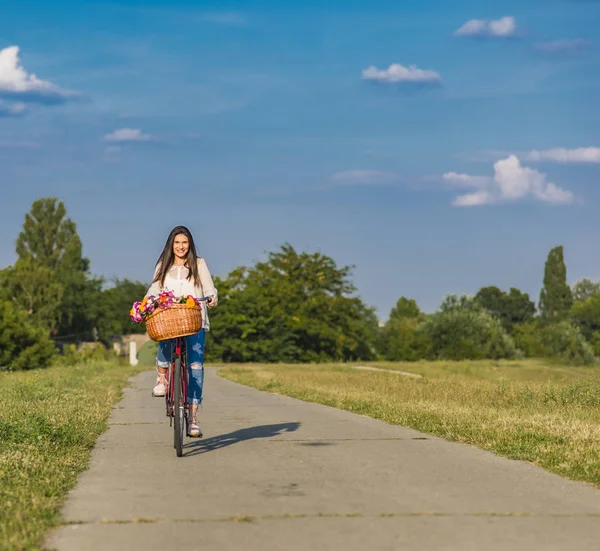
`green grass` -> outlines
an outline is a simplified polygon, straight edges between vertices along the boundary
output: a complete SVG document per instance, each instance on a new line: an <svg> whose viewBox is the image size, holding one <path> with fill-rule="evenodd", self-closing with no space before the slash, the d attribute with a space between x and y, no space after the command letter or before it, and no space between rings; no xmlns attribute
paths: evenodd
<svg viewBox="0 0 600 551"><path fill-rule="evenodd" d="M39 550L45 533L60 521L59 509L69 489L75 484L77 477L87 466L92 448L98 436L106 430L108 417L114 404L119 398L129 376L140 370L126 364L98 363L67 368L61 367L25 372L0 374L0 550Z"/></svg>
<svg viewBox="0 0 600 551"><path fill-rule="evenodd" d="M140 366L147 367L155 367L157 348L158 350L158 343L153 341L148 341L139 349L137 356Z"/></svg>
<svg viewBox="0 0 600 551"><path fill-rule="evenodd" d="M347 365L231 365L220 369L219 374L228 379L264 390L348 410L395 424L399 424L454 441L471 444L509 458L528 461L565 477L600 485L600 370L591 368L579 368L548 364L537 359L515 362L467 362L371 363L361 364L422 374L424 378L416 379L389 372L359 371Z"/></svg>

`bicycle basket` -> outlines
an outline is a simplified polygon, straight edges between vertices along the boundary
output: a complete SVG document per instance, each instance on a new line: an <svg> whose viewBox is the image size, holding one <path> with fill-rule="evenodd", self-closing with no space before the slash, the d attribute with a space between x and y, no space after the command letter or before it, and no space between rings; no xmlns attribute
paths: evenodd
<svg viewBox="0 0 600 551"><path fill-rule="evenodd" d="M202 326L202 316L201 309L196 306L191 308L184 304L175 304L168 308L158 310L149 316L145 322L148 335L152 340L157 342L195 334L199 332Z"/></svg>

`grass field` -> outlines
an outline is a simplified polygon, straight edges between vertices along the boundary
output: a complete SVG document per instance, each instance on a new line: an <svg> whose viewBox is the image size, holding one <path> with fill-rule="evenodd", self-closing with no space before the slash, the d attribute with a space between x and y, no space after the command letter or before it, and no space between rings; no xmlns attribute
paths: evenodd
<svg viewBox="0 0 600 551"><path fill-rule="evenodd" d="M158 343L151 341L147 341L140 349L137 355L138 361L140 366L148 368L153 368L155 365Z"/></svg>
<svg viewBox="0 0 600 551"><path fill-rule="evenodd" d="M69 489L75 484L77 477L87 466L91 450L97 438L106 428L106 423L112 407L119 398L128 378L142 367L134 368L126 364L99 363L65 368L54 368L28 372L0 374L0 521L0 548L4 551L38 549L44 533L59 521L59 508Z"/></svg>
<svg viewBox="0 0 600 551"><path fill-rule="evenodd" d="M528 461L568 478L590 482L600 487L600 370L592 368L575 368L534 360L510 361L393 363L370 363L365 365L420 374L421 380L390 372L361 371L347 365L230 365L220 369L219 374L228 379L264 390L336 407L409 427L454 441L471 444L509 458Z"/></svg>

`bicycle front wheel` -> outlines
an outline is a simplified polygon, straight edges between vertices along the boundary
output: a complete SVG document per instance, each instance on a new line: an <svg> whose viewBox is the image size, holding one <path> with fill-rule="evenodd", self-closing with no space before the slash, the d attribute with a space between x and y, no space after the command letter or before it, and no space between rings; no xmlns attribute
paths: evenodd
<svg viewBox="0 0 600 551"><path fill-rule="evenodd" d="M182 450L184 437L185 415L185 407L183 393L182 368L181 363L181 358L177 357L175 361L174 370L174 425L174 446L178 457L182 457Z"/></svg>

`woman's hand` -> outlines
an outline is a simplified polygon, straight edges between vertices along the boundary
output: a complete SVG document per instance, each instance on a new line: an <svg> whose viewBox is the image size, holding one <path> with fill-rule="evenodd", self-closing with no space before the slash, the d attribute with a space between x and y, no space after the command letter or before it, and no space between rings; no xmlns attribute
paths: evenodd
<svg viewBox="0 0 600 551"><path fill-rule="evenodd" d="M218 305L218 300L216 296L212 295L213 296L208 297L207 301L207 305L209 308L213 308Z"/></svg>

